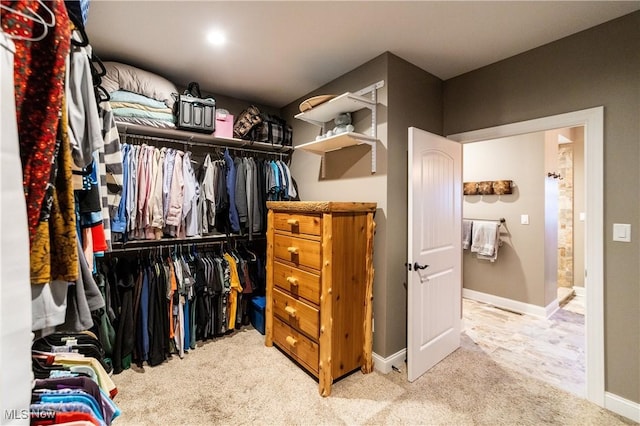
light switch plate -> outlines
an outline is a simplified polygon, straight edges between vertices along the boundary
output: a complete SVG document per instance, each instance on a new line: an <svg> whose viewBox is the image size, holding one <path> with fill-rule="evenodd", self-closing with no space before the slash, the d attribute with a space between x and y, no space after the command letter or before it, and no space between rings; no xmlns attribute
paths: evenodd
<svg viewBox="0 0 640 426"><path fill-rule="evenodd" d="M521 224L524 225L529 225L529 215L527 214L522 214L521 217Z"/></svg>
<svg viewBox="0 0 640 426"><path fill-rule="evenodd" d="M613 241L627 242L631 242L631 224L623 224L613 223Z"/></svg>

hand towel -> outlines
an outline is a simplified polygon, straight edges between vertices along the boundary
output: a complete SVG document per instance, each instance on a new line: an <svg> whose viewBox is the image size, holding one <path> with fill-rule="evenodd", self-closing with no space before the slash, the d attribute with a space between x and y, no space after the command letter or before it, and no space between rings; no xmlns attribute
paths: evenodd
<svg viewBox="0 0 640 426"><path fill-rule="evenodd" d="M480 258L493 261L496 261L499 244L499 231L500 223L491 221L474 221L472 228L472 237L471 252L477 253L479 259Z"/></svg>
<svg viewBox="0 0 640 426"><path fill-rule="evenodd" d="M462 246L463 250L469 249L471 247L472 229L473 222L474 221L470 220L463 219L462 230Z"/></svg>

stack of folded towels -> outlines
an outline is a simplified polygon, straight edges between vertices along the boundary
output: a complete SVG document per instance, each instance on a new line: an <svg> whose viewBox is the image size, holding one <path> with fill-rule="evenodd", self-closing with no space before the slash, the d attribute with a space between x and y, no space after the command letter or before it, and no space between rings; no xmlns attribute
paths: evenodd
<svg viewBox="0 0 640 426"><path fill-rule="evenodd" d="M102 77L102 85L110 95L110 106L117 121L166 128L175 128L175 117L173 113L174 97L178 92L176 86L168 80L153 73L129 65L106 61L104 65L106 70L106 75Z"/></svg>
<svg viewBox="0 0 640 426"><path fill-rule="evenodd" d="M175 128L175 118L171 109L163 102L136 93L120 90L110 93L110 104L116 121L133 123L157 127Z"/></svg>

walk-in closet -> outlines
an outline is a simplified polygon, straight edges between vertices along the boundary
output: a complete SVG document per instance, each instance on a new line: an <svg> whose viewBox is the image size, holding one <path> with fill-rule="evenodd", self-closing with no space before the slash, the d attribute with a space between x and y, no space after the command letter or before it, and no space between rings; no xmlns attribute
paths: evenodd
<svg viewBox="0 0 640 426"><path fill-rule="evenodd" d="M520 2L320 1L0 0L0 425L121 426L263 424L626 424L640 421L640 334L638 284L638 90L640 83L640 3L625 1Z"/></svg>

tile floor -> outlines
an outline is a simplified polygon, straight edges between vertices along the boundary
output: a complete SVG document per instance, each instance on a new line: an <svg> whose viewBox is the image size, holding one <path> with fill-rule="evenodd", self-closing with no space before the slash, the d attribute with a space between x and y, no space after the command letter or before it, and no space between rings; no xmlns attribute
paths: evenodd
<svg viewBox="0 0 640 426"><path fill-rule="evenodd" d="M581 397L585 397L585 350L584 305L583 298L575 295L563 303L558 311L548 319L505 311L488 304L467 299L463 299L464 332L499 364L538 378Z"/></svg>

